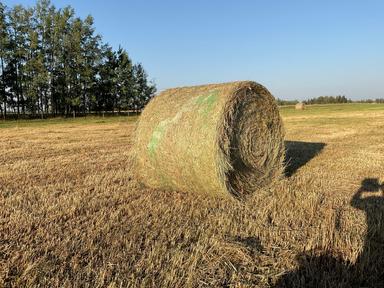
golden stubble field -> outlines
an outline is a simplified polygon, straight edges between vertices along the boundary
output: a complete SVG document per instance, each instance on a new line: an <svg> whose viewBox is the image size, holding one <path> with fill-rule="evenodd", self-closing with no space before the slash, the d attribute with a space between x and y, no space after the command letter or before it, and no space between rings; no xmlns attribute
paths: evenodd
<svg viewBox="0 0 384 288"><path fill-rule="evenodd" d="M0 123L0 287L341 287L360 286L371 287L383 285L384 245L384 105L349 105L314 106L300 112L287 107L281 110L285 124L289 163L285 177L266 189L257 192L246 202L178 192L146 189L134 179L130 151L134 136L135 118L116 118L52 121L17 124Z"/></svg>

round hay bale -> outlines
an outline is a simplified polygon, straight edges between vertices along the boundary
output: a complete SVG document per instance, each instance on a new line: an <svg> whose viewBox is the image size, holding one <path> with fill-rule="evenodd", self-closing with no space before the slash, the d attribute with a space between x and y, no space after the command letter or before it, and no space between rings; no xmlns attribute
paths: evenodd
<svg viewBox="0 0 384 288"><path fill-rule="evenodd" d="M151 187L223 195L245 196L268 184L273 180L282 175L285 152L282 121L274 98L265 87L253 81L238 82L169 89L154 97L141 114L137 128L137 136L135 146L135 171L143 183Z"/></svg>
<svg viewBox="0 0 384 288"><path fill-rule="evenodd" d="M304 110L305 108L305 104L301 102L299 104L298 102L295 106L295 109L298 110Z"/></svg>

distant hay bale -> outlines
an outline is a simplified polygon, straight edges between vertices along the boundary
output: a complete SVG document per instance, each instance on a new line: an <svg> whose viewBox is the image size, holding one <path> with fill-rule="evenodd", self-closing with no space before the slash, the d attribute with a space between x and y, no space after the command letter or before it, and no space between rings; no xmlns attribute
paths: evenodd
<svg viewBox="0 0 384 288"><path fill-rule="evenodd" d="M283 126L275 100L266 88L253 81L238 82L169 89L154 97L143 111L138 123L135 147L135 168L138 178L149 187L224 195L244 196L268 184L282 174L285 151L283 139Z"/></svg>
<svg viewBox="0 0 384 288"><path fill-rule="evenodd" d="M295 109L298 110L304 110L305 108L305 104L301 102L299 104L298 102L295 106Z"/></svg>

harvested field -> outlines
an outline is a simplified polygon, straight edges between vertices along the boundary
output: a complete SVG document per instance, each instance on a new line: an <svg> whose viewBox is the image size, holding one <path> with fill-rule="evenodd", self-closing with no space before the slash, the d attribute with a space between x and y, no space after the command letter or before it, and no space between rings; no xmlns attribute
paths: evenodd
<svg viewBox="0 0 384 288"><path fill-rule="evenodd" d="M320 287L348 287L355 285L370 287L383 284L384 221L384 105L358 104L308 106L303 110L295 110L294 106L281 108L285 128L288 164L286 178L269 187L252 194L246 202L233 199L218 199L205 195L145 188L135 180L130 151L134 137L135 118L118 118L41 121L0 123L0 287L256 287L307 287L315 284Z"/></svg>

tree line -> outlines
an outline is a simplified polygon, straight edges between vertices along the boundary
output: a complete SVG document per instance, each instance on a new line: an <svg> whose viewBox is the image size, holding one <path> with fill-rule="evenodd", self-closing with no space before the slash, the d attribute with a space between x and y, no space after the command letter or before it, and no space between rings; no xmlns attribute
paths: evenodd
<svg viewBox="0 0 384 288"><path fill-rule="evenodd" d="M352 103L352 100L343 95L339 95L337 96L321 96L303 101L304 104L328 104L347 103Z"/></svg>
<svg viewBox="0 0 384 288"><path fill-rule="evenodd" d="M382 103L383 105L384 101L384 98L378 98L374 99L368 99L355 101L358 103Z"/></svg>
<svg viewBox="0 0 384 288"><path fill-rule="evenodd" d="M384 98L370 99L360 100L356 100L354 101L350 99L343 95L340 95L336 96L321 96L302 101L305 104L327 104L348 103L384 103ZM287 100L279 99L279 97L276 101L279 106L292 105L299 103L299 101L297 100Z"/></svg>
<svg viewBox="0 0 384 288"><path fill-rule="evenodd" d="M302 103L307 104L328 104L347 103L352 103L352 100L347 98L344 96L339 95L337 96L321 96L302 101ZM276 101L279 106L290 105L294 105L300 102L301 101L295 100L287 100L279 99L279 97Z"/></svg>
<svg viewBox="0 0 384 288"><path fill-rule="evenodd" d="M300 102L297 100L285 100L278 98L276 100L278 106L293 105L297 104L298 103Z"/></svg>
<svg viewBox="0 0 384 288"><path fill-rule="evenodd" d="M0 2L0 112L4 119L12 113L18 117L33 116L44 117L48 115L71 115L105 111L140 110L154 94L156 90L155 85L149 80L146 72L141 64L134 64L125 49L119 48L116 52L107 44L102 42L101 36L95 33L93 16L88 16L84 19L77 17L73 8L69 6L59 10L48 0L39 0L34 7L26 7L19 5L9 8Z"/></svg>

